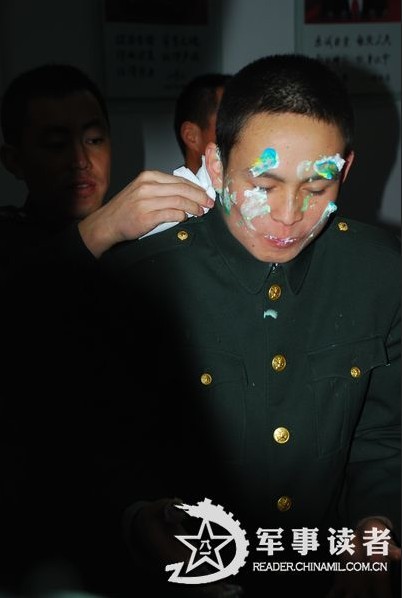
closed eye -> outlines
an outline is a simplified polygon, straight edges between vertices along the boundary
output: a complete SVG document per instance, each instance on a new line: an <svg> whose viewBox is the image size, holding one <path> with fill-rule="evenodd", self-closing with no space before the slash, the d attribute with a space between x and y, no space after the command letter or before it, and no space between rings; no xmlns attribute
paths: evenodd
<svg viewBox="0 0 402 598"><path fill-rule="evenodd" d="M319 190L311 190L307 191L308 195L313 196L321 196L325 194L327 190L327 188Z"/></svg>
<svg viewBox="0 0 402 598"><path fill-rule="evenodd" d="M264 191L267 193L268 193L272 192L275 188L274 186L270 186L270 187L258 185L259 186L253 186L254 189Z"/></svg>
<svg viewBox="0 0 402 598"><path fill-rule="evenodd" d="M85 140L86 143L92 145L99 145L105 142L105 137L99 136L95 137L87 137Z"/></svg>

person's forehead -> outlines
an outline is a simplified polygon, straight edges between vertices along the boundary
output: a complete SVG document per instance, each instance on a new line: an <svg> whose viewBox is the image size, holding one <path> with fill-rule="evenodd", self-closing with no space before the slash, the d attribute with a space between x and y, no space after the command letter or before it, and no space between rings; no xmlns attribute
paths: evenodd
<svg viewBox="0 0 402 598"><path fill-rule="evenodd" d="M238 138L238 145L257 145L263 143L267 143L274 142L279 145L284 149L291 150L297 141L298 146L305 143L306 149L308 146L322 143L327 144L332 142L336 145L343 142L343 136L338 126L306 115L290 113L264 113L266 112L253 115L245 121Z"/></svg>
<svg viewBox="0 0 402 598"><path fill-rule="evenodd" d="M106 124L102 110L96 98L88 91L84 90L69 94L61 98L43 97L37 97L29 101L26 124L28 128L42 129L53 128L64 128L70 130L84 128L90 123Z"/></svg>

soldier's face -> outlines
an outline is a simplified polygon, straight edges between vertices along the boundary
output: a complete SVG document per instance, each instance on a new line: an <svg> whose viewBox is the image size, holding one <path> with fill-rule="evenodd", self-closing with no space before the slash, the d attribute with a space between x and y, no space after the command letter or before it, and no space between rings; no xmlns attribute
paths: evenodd
<svg viewBox="0 0 402 598"><path fill-rule="evenodd" d="M348 171L354 155L344 156L345 144L339 129L335 126L302 115L288 114L259 114L252 117L243 128L238 142L231 151L227 169L219 179L217 166L207 159L211 176L215 187L221 187L227 225L233 234L251 254L261 261L283 263L293 259L320 233L331 213L337 209L335 204L341 183ZM212 149L211 145L207 153L211 155Z"/></svg>
<svg viewBox="0 0 402 598"><path fill-rule="evenodd" d="M108 188L110 179L111 147L109 130L101 109L96 99L90 92L83 91L74 93L61 99L39 98L31 101L28 120L25 128L21 145L18 149L18 158L19 178L25 180L33 202L41 209L47 211L49 215L78 219L83 218L101 206Z"/></svg>

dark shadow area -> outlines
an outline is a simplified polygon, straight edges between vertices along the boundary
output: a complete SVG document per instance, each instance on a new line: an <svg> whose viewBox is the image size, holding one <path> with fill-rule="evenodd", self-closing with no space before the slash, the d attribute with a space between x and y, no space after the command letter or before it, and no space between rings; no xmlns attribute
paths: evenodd
<svg viewBox="0 0 402 598"><path fill-rule="evenodd" d="M380 213L384 194L387 182L395 165L400 141L400 119L394 97L388 87L383 83L376 81L376 92L371 94L351 95L355 111L355 160L338 200L339 214L385 228L400 235L400 227L383 221ZM364 69L359 69L354 65L349 65L344 75L349 79L364 78L373 75ZM400 202L400 196L393 201Z"/></svg>
<svg viewBox="0 0 402 598"><path fill-rule="evenodd" d="M135 179L145 166L145 146L144 133L140 116L138 111L127 103L122 108L109 101L111 129L112 156L110 185L105 198L106 202L119 192L134 179Z"/></svg>

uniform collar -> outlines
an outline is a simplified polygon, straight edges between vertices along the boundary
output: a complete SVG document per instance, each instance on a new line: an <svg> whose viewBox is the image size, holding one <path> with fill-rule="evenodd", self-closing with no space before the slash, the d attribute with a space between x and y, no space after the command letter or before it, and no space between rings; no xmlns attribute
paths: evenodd
<svg viewBox="0 0 402 598"><path fill-rule="evenodd" d="M223 208L218 200L214 209L210 211L209 216L206 220L211 231L211 238L228 267L236 278L245 289L254 294L258 293L266 282L272 270L273 263L259 261L253 257L235 237L230 232L224 220ZM280 264L277 268L282 268L290 288L295 295L299 292L307 274L313 256L315 243L313 242L291 261L284 264Z"/></svg>

